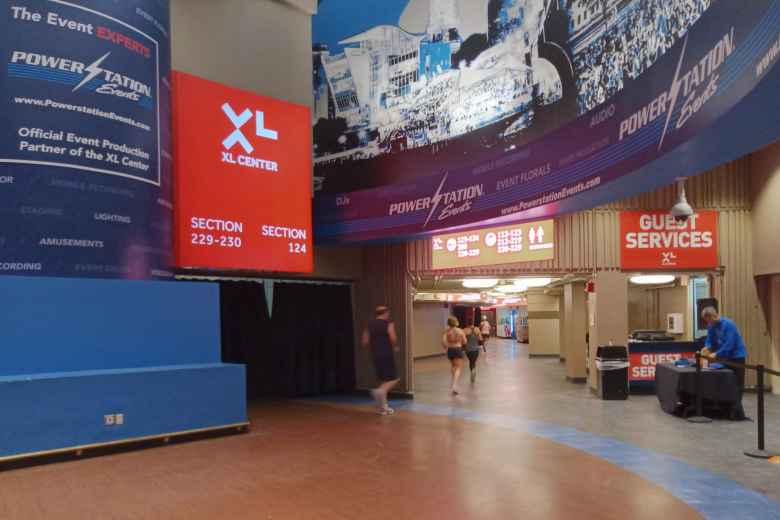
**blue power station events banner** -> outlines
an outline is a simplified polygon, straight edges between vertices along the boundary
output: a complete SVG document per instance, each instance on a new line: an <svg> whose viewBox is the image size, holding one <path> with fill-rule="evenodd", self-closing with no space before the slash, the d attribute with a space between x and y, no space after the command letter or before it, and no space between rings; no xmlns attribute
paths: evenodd
<svg viewBox="0 0 780 520"><path fill-rule="evenodd" d="M170 72L169 10L168 0L5 0L0 3L0 55L5 62L0 75L0 274L125 278L142 279L170 276L172 205L171 201Z"/></svg>
<svg viewBox="0 0 780 520"><path fill-rule="evenodd" d="M780 85L780 0L389 0L380 7L352 0L323 0L314 21L313 118L315 170L315 238L322 242L364 241L413 236L480 223L491 224L548 217L658 188L681 176L690 176L755 149L780 137L776 102L763 91Z"/></svg>

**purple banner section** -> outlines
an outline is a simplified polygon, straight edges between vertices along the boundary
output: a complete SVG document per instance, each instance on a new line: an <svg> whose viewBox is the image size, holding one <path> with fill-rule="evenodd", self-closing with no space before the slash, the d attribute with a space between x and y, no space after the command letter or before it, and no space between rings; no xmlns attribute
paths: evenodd
<svg viewBox="0 0 780 520"><path fill-rule="evenodd" d="M574 86L579 114L566 122L510 138L501 139L477 152L461 152L474 136L458 137L435 153L423 154L418 150L392 152L359 161L365 178L359 182L340 180L331 160L327 172L334 179L328 188L328 176L320 180L325 184L315 199L315 238L322 242L373 241L412 237L459 227L544 217L584 208L593 203L626 196L663 186L679 176L695 175L710 166L710 156L733 156L755 149L780 136L780 126L772 136L757 131L751 149L750 128L721 127L718 155L700 147L690 147L676 170L648 168L710 128L758 86L775 81L775 61L780 55L780 2L681 2L701 7L700 15L683 32L664 29L662 14L660 33L676 34L679 38L666 38L671 45L639 74L631 74L630 53L621 20L631 18L655 2L612 2L614 8L605 18L604 34L591 35L589 44L572 43L567 51L574 57L575 80ZM594 46L593 41L602 41L606 49L596 60L608 87L615 76L621 80L612 97L597 89L596 104L582 90L588 76L579 61L584 51ZM388 164L398 164L404 153L417 154L419 168L399 170L395 178L387 172ZM567 118L541 107L537 99L534 126L543 127L543 116L564 122ZM605 73L614 57L623 71L612 77ZM645 177L629 184L615 182L639 172ZM353 175L354 164L348 165L344 163L345 179ZM567 97L565 80L562 103Z"/></svg>

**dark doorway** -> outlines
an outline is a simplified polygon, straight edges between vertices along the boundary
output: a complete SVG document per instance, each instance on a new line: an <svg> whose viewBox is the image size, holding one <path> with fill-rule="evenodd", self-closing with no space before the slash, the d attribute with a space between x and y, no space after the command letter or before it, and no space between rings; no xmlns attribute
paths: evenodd
<svg viewBox="0 0 780 520"><path fill-rule="evenodd" d="M223 361L247 364L247 393L249 399L272 397L297 397L350 392L355 390L354 343L352 312L351 289L348 285L326 285L278 282L274 284L272 314L270 319L263 284L251 282L221 282L222 344Z"/></svg>

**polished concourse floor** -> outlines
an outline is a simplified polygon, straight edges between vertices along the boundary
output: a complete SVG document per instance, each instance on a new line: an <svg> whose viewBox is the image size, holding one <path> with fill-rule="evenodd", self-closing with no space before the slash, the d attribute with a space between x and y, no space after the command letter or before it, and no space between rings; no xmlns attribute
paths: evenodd
<svg viewBox="0 0 780 520"><path fill-rule="evenodd" d="M245 434L0 473L0 518L7 519L438 519L687 519L700 518L757 519L780 518L779 505L747 480L736 482L714 469L679 456L673 446L720 446L715 438L748 437L752 423L718 423L694 432L686 422L655 412L654 398L633 398L627 402L602 402L580 386L562 382L562 369L557 360L529 359L522 345L494 341L473 388L464 373L461 396L453 397L447 393L448 367L446 360L438 358L417 362L415 374L416 399L395 402L398 412L394 417L378 417L363 398L341 398L257 404L251 408L252 430ZM733 471L775 478L766 485L778 489L780 467L735 456Z"/></svg>
<svg viewBox="0 0 780 520"><path fill-rule="evenodd" d="M365 411L299 403L285 403L254 408L254 427L250 434L4 473L0 475L0 518L28 519L61 518L86 519L132 518L199 519L445 519L659 519L691 519L700 517L689 506L639 477L589 455L528 435L519 435L509 430L433 416L402 413L395 417L378 417Z"/></svg>

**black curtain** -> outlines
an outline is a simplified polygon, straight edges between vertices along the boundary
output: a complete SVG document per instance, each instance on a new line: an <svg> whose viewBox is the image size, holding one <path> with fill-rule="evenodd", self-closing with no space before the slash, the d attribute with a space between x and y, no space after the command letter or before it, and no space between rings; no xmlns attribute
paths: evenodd
<svg viewBox="0 0 780 520"><path fill-rule="evenodd" d="M324 394L350 392L355 389L354 344L351 291L349 286L290 283L274 283L272 317L269 321L262 284L249 283L247 289L252 295L242 294L229 288L222 291L223 325L223 361L247 363L247 389L249 398L314 396ZM226 316L226 310L234 310L237 305L251 306L261 312L266 320L256 319L256 312L245 309L231 316Z"/></svg>
<svg viewBox="0 0 780 520"><path fill-rule="evenodd" d="M222 343L222 362L246 364L247 377L247 397L251 399L266 395L268 389L265 375L272 330L262 284L250 282L220 282L220 292Z"/></svg>

